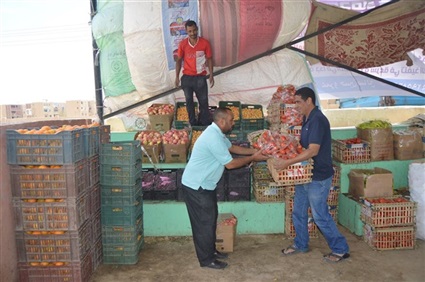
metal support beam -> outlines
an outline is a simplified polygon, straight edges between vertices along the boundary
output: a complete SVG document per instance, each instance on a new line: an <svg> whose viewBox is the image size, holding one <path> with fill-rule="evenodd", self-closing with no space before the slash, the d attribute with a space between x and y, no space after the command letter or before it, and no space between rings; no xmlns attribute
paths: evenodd
<svg viewBox="0 0 425 282"><path fill-rule="evenodd" d="M103 97L101 77L100 70L100 66L98 58L98 52L99 50L96 42L92 34L92 41L93 63L94 71L95 87L96 107L96 111L102 125L104 122L104 118L103 111L104 107L103 102ZM94 19L93 18L97 12L97 0L90 0L90 5L91 13L90 15L92 21Z"/></svg>

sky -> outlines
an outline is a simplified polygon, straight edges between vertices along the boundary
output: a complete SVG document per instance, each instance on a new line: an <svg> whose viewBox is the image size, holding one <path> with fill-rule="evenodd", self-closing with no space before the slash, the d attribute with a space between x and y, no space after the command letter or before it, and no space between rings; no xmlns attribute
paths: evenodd
<svg viewBox="0 0 425 282"><path fill-rule="evenodd" d="M68 100L95 100L95 94L90 19L90 0L0 0L0 104L20 104L34 102L64 102Z"/></svg>

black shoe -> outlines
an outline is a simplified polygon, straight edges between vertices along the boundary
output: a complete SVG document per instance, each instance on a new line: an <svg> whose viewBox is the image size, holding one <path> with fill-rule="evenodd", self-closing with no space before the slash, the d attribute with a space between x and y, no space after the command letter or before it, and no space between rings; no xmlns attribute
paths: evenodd
<svg viewBox="0 0 425 282"><path fill-rule="evenodd" d="M207 265L201 267L206 267L214 269L223 269L227 267L229 265L226 263L218 260L214 260L214 261Z"/></svg>
<svg viewBox="0 0 425 282"><path fill-rule="evenodd" d="M214 254L215 258L218 259L226 259L228 258L228 254L219 252L220 251L216 251Z"/></svg>

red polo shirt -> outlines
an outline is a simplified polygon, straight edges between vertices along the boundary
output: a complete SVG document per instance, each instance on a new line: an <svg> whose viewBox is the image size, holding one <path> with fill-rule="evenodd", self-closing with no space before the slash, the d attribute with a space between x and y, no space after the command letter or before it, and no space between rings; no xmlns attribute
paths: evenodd
<svg viewBox="0 0 425 282"><path fill-rule="evenodd" d="M193 47L189 42L189 38L182 40L179 45L177 55L183 59L183 74L193 76L206 75L208 66L206 62L207 58L211 58L212 54L211 47L209 41L201 37L198 37L198 41Z"/></svg>

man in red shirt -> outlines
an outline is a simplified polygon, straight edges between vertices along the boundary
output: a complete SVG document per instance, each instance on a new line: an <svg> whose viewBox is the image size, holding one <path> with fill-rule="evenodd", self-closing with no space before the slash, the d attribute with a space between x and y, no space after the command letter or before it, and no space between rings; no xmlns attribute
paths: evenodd
<svg viewBox="0 0 425 282"><path fill-rule="evenodd" d="M214 86L212 55L211 47L209 41L203 38L198 36L198 28L196 22L189 20L185 23L185 29L189 37L180 42L177 53L176 66L176 76L175 85L177 88L180 84L180 73L183 59L183 75L181 78L181 86L185 95L186 107L191 125L201 125L205 126L211 124L211 120L208 105L207 66L208 68L210 88ZM194 91L199 104L199 122L196 118L193 97Z"/></svg>

